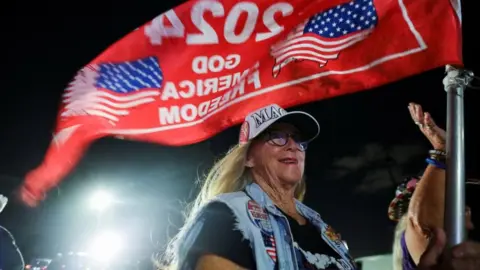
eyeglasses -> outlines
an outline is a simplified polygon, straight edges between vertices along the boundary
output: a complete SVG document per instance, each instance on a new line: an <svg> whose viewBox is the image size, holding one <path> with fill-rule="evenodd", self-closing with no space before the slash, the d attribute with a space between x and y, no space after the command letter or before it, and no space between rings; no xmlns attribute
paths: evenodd
<svg viewBox="0 0 480 270"><path fill-rule="evenodd" d="M285 146L288 142L290 138L298 145L298 149L303 152L307 149L308 143L309 142L302 141L301 136L298 134L292 134L287 132L281 131L267 131L266 133L265 131L266 140L277 146Z"/></svg>

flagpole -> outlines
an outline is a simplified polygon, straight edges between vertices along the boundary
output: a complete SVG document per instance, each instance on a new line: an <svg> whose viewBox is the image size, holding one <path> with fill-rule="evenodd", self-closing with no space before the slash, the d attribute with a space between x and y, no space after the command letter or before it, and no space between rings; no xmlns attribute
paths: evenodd
<svg viewBox="0 0 480 270"><path fill-rule="evenodd" d="M447 74L443 81L444 86L447 93L447 133L446 150L447 154L446 165L445 214L444 218L445 230L447 237L448 245L453 246L462 242L466 239L465 210L465 181L466 177L465 170L464 120L464 90L473 78L473 72L462 69L458 69L447 64L446 69Z"/></svg>

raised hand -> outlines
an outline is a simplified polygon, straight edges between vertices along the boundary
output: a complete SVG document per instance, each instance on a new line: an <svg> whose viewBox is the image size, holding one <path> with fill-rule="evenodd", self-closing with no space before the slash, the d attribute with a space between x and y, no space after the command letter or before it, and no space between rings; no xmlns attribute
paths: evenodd
<svg viewBox="0 0 480 270"><path fill-rule="evenodd" d="M424 112L421 105L414 103L410 103L408 107L412 119L426 137L431 143L433 148L437 150L445 150L446 140L446 131L437 126L430 114L428 112Z"/></svg>

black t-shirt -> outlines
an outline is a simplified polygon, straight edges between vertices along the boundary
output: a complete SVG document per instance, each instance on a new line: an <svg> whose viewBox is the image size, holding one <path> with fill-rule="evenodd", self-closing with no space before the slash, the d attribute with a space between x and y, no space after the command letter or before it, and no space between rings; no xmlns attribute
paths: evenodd
<svg viewBox="0 0 480 270"><path fill-rule="evenodd" d="M299 265L299 269L304 270L322 270L327 269L331 270L344 269L338 267L337 264L342 264L338 261L342 258L322 239L318 230L314 225L307 221L307 223L303 225L299 225L297 221L284 213L288 220L293 237L296 255ZM319 240L316 241L312 241L313 236L314 237Z"/></svg>
<svg viewBox="0 0 480 270"><path fill-rule="evenodd" d="M229 260L246 269L256 270L255 258L249 241L245 239L240 231L235 229L235 218L231 210L224 203L216 202L208 205L201 217L205 222L187 258L189 265L195 265L200 256L207 254L212 254ZM304 270L323 270L327 269L331 270L338 269L336 260L340 259L339 255L323 241L318 231L312 224L308 223L302 226L298 224L295 220L286 215L289 222L295 243L297 260L299 259L299 269ZM317 237L319 241L311 242L312 237Z"/></svg>
<svg viewBox="0 0 480 270"><path fill-rule="evenodd" d="M249 240L244 239L240 231L235 229L235 218L231 209L225 204L218 202L209 204L200 218L204 219L204 224L191 249L189 254L187 255L188 265L194 266L201 255L212 254L229 260L244 268L255 270L256 268L255 260Z"/></svg>

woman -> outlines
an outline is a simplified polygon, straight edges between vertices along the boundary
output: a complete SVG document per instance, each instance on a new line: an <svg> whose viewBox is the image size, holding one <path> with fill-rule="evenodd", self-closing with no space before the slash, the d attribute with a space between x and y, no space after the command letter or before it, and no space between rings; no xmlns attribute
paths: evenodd
<svg viewBox="0 0 480 270"><path fill-rule="evenodd" d="M302 112L288 112L276 105L270 105L254 112L247 116L241 129L239 144L229 151L226 156L215 164L205 181L184 226L169 247L167 255L174 269L207 269L211 270L248 269L355 269L355 264L346 246L337 233L323 221L319 214L301 203L305 192L304 171L305 151L309 143L318 136L320 130L318 122L309 114ZM312 237L319 240L311 242Z"/></svg>
<svg viewBox="0 0 480 270"><path fill-rule="evenodd" d="M409 178L397 188L396 196L389 206L389 218L398 222L395 232L393 248L394 270L408 270L417 269L420 258L427 248L431 234L431 228L443 228L444 216L445 176L445 131L439 128L435 123L429 113L424 113L421 106L411 102L409 109L412 118L417 125L430 142L433 148L429 153L427 160L428 165L422 176ZM473 229L470 209L467 205L466 210L466 225L468 230ZM469 180L466 184L474 184L478 185L479 181Z"/></svg>
<svg viewBox="0 0 480 270"><path fill-rule="evenodd" d="M158 267L165 269L229 270L234 269L284 270L307 269L356 269L355 264L346 246L337 233L323 221L318 213L301 203L305 192L304 171L305 151L309 143L319 135L319 123L311 116L303 112L287 112L276 105L270 105L248 115L241 129L239 144L229 151L225 157L216 163L206 178L183 227L168 247L165 260L169 263ZM443 251L442 245L434 245L428 250L427 255L422 261L422 270L429 270L437 266L438 258ZM461 251L476 251L480 248L463 245ZM470 265L470 254L465 258L456 259Z"/></svg>

